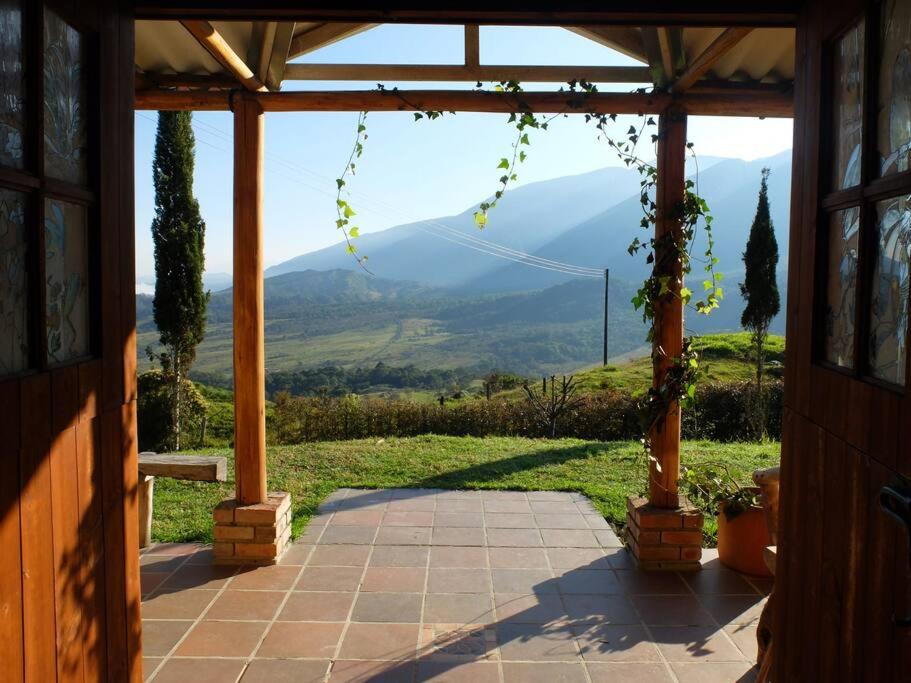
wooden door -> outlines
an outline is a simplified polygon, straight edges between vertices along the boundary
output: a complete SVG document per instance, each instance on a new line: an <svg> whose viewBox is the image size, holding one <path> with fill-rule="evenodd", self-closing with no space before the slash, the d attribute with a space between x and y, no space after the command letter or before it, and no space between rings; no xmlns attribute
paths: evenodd
<svg viewBox="0 0 911 683"><path fill-rule="evenodd" d="M132 95L133 23L115 0L0 0L0 681L140 681L138 543L135 505L136 465Z"/></svg>
<svg viewBox="0 0 911 683"><path fill-rule="evenodd" d="M779 570L776 585L779 608L776 625L777 681L905 681L911 674L911 629L898 627L893 619L908 616L911 610L908 538L904 529L880 511L879 494L884 484L906 486L911 472L911 379L908 355L908 298L911 216L911 0L885 0L881 2L811 0L802 13L798 32L786 373Z"/></svg>

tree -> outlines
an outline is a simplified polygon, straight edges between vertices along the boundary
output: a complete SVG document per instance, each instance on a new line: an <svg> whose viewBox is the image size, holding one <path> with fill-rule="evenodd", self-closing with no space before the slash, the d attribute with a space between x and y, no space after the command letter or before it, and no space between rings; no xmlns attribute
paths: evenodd
<svg viewBox="0 0 911 683"><path fill-rule="evenodd" d="M769 168L763 168L756 213L743 257L746 271L745 280L740 286L746 305L741 318L741 325L751 332L756 359L757 404L756 408L757 430L760 438L764 432L766 420L762 381L764 373L764 348L771 321L780 310L780 297L776 280L776 271L779 258L778 247L770 215L767 187Z"/></svg>
<svg viewBox="0 0 911 683"><path fill-rule="evenodd" d="M154 319L164 351L157 355L173 393L172 438L171 448L179 449L183 378L187 376L198 345L204 337L207 307L210 293L203 290L205 224L201 217L198 203L193 194L193 180L195 141L191 125L191 112L161 111L159 115L153 163L153 177L155 192L155 216L151 227L154 245L156 283L153 305Z"/></svg>

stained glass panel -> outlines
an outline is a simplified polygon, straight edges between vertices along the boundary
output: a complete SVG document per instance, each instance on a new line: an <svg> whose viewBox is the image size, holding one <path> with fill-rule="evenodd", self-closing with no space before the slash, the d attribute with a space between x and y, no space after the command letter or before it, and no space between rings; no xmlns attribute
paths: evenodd
<svg viewBox="0 0 911 683"><path fill-rule="evenodd" d="M853 208L834 212L830 217L828 236L828 267L825 351L827 360L843 367L853 367L855 304L855 293L859 239L859 208Z"/></svg>
<svg viewBox="0 0 911 683"><path fill-rule="evenodd" d="M24 85L21 6L19 0L0 0L0 165L16 168L22 168L24 163L23 150L24 126Z"/></svg>
<svg viewBox="0 0 911 683"><path fill-rule="evenodd" d="M909 170L911 166L911 0L884 0L882 8L880 56L877 146L879 154L881 175L886 175Z"/></svg>
<svg viewBox="0 0 911 683"><path fill-rule="evenodd" d="M0 189L0 331L0 376L20 372L28 366L27 302L26 240L25 227L25 194L4 189Z"/></svg>
<svg viewBox="0 0 911 683"><path fill-rule="evenodd" d="M869 361L872 374L876 377L897 384L905 384L905 360L907 344L909 289L909 258L911 254L911 195L887 199L876 204L877 222L876 228L877 250L874 268L870 313Z"/></svg>
<svg viewBox="0 0 911 683"><path fill-rule="evenodd" d="M50 10L46 10L44 28L44 74L45 168L47 176L79 184L85 184L87 177L87 131L85 117L87 110L87 90L83 71L85 60L82 36Z"/></svg>
<svg viewBox="0 0 911 683"><path fill-rule="evenodd" d="M863 68L864 21L849 30L836 44L834 59L834 127L833 176L832 181L835 189L842 189L858 185L861 179Z"/></svg>
<svg viewBox="0 0 911 683"><path fill-rule="evenodd" d="M45 264L47 308L46 318L48 365L54 365L87 355L89 351L89 313L87 283L88 265L87 215L84 207L48 198L45 202Z"/></svg>

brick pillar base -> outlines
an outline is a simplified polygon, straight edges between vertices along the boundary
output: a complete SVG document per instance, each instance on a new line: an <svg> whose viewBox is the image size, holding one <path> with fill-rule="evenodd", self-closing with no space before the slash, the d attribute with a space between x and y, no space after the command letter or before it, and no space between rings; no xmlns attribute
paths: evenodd
<svg viewBox="0 0 911 683"><path fill-rule="evenodd" d="M289 544L291 532L291 498L289 493L283 492L268 493L268 502L245 506L240 504L233 498L223 500L214 510L214 552L216 564L275 564Z"/></svg>
<svg viewBox="0 0 911 683"><path fill-rule="evenodd" d="M679 508L661 508L652 506L645 498L629 497L626 532L630 550L642 570L661 570L684 571L700 569L703 517L702 513L681 496Z"/></svg>

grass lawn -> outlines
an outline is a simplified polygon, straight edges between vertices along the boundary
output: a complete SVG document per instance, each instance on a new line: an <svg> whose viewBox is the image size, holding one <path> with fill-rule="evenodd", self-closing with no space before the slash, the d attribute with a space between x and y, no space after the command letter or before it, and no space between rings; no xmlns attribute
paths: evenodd
<svg viewBox="0 0 911 683"><path fill-rule="evenodd" d="M465 489L562 490L579 492L591 498L596 506L617 529L624 524L627 495L642 493L647 478L640 444L633 442L594 442L575 439L550 440L501 437L478 438L430 436L309 443L292 446L273 446L268 449L269 488L291 492L294 509L294 535L298 535L323 498L338 487L409 487ZM153 538L158 541L211 541L213 508L221 499L233 495L233 453L229 450L212 449L200 452L228 456L228 482L218 485L159 478L155 486ZM724 444L700 441L683 443L683 464L721 460L746 481L753 470L778 463L780 444ZM707 523L707 531L713 534L714 524Z"/></svg>

